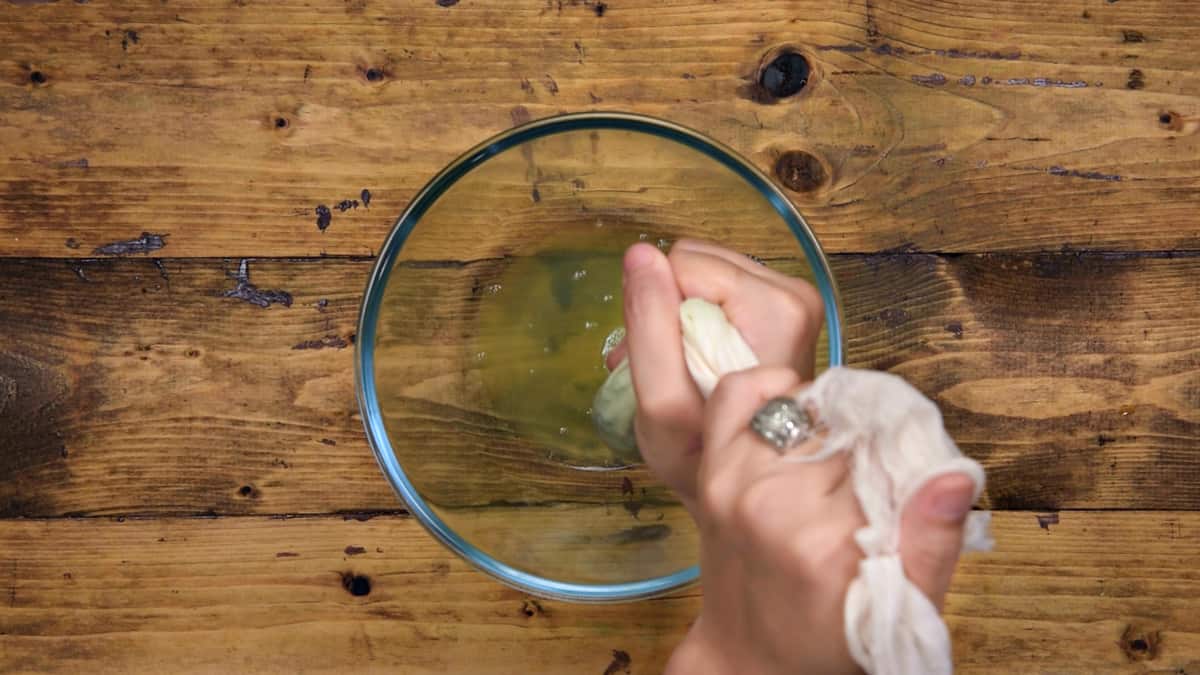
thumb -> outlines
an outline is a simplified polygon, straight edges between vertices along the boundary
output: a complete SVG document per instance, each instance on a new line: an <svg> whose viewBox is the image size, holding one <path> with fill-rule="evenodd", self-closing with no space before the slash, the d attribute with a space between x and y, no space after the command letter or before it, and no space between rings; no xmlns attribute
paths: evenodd
<svg viewBox="0 0 1200 675"><path fill-rule="evenodd" d="M974 498L975 485L969 476L959 473L951 473L936 478L924 486L909 502L902 515L900 553L906 575L934 604L940 612L961 550L964 534L964 523Z"/></svg>

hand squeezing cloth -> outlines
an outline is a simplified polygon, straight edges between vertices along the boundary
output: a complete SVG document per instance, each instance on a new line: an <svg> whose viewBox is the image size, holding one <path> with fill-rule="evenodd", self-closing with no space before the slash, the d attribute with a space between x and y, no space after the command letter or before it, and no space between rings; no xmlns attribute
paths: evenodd
<svg viewBox="0 0 1200 675"><path fill-rule="evenodd" d="M879 372L838 367L829 369L795 396L800 407L815 411L819 428L825 437L814 454L784 453L781 462L819 462L841 452L849 453L853 489L868 523L854 534L863 555L857 576L850 585L844 603L845 633L852 657L870 675L947 675L953 671L948 630L935 606L906 576L899 556L901 515L910 498L931 479L947 473L960 472L973 479L977 498L984 486L984 471L978 463L962 454L945 431L938 408L902 378ZM689 372L706 399L724 374L758 366L757 357L719 307L701 299L688 299L680 307L684 354ZM599 434L617 451L635 452L633 422L637 406L627 361L622 361L598 392L592 409ZM989 550L992 544L989 534L990 512L974 511L968 515L963 550Z"/></svg>

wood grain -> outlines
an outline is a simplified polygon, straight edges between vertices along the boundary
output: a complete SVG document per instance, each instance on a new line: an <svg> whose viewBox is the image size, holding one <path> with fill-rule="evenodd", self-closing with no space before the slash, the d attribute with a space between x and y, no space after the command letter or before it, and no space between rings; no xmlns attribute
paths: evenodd
<svg viewBox="0 0 1200 675"><path fill-rule="evenodd" d="M88 514L308 513L395 509L398 505L365 444L352 386L354 323L369 260L250 261L245 284L237 280L239 261L124 260L99 262L7 260L0 267L0 409L9 426L0 439L0 505L5 516ZM1190 510L1200 506L1200 459L1194 451L1200 432L1200 300L1194 291L1200 258L1070 254L950 256L891 254L834 258L843 298L850 363L902 373L942 406L951 432L967 453L982 460L990 472L986 506L1007 509L1145 508ZM448 505L562 499L608 504L621 488L547 462L536 472L530 445L487 410L445 396L465 354L433 326L469 327L472 286L494 261L409 270L414 292L442 301L440 314L412 313L397 320L410 341L397 347L411 356L391 376L410 404L396 413L430 465L462 453L463 441L452 425L478 429L487 446L479 470L449 472L432 493ZM285 291L292 303L252 304Z"/></svg>
<svg viewBox="0 0 1200 675"><path fill-rule="evenodd" d="M537 600L500 586L447 553L409 517L380 516L364 522L332 516L283 520L259 518L0 521L0 668L6 672L210 672L229 668L257 671L357 672L443 673L604 672L618 650L629 655L631 674L657 673L701 605L698 588L640 604L587 606ZM1197 673L1200 653L1200 514L1171 512L1063 513L1058 523L1040 529L1035 513L1011 512L996 515L997 551L964 559L946 607L960 673Z"/></svg>
<svg viewBox="0 0 1200 675"><path fill-rule="evenodd" d="M829 251L870 252L900 246L947 252L1058 250L1062 247L1148 251L1200 248L1200 220L1193 205L1200 190L1200 76L1194 50L1200 31L1185 0L1077 3L864 1L718 2L637 0L506 3L468 0L444 7L429 0L256 3L191 0L118 7L96 2L11 2L0 5L6 47L0 74L0 256L77 256L148 233L162 235L170 256L370 255L416 189L458 153L523 119L585 109L627 110L669 117L728 143L768 172L786 151L811 152L828 178L809 192L791 192ZM798 96L763 103L752 86L764 59L786 47L801 50L814 66L810 84ZM316 208L359 198L364 188L372 194L370 207L333 212L328 230L318 230ZM441 258L464 258L462 251L444 250Z"/></svg>
<svg viewBox="0 0 1200 675"><path fill-rule="evenodd" d="M1200 59L1200 23L1186 0L1090 0L1068 3L889 0L665 0L345 0L103 2L0 1L0 608L0 672L144 672L657 673L701 605L699 588L636 605L583 606L536 600L497 584L452 556L405 514L365 446L352 383L355 319L370 264L397 216L426 181L466 148L518 123L575 110L624 110L671 118L729 145L784 185L829 252L840 282L850 363L900 373L937 401L962 448L987 466L998 550L963 561L946 606L960 673L1104 673L1200 675L1200 265ZM564 224L601 217L654 238L711 237L796 273L777 227L744 194L677 158L664 170L609 142L497 157L491 175L410 239L398 278L424 306L388 319L393 435L448 520L509 559L604 581L635 563L657 573L689 557L695 534L645 473L585 474L546 458L554 443L532 439L484 398L480 372L459 346L478 328L479 289ZM814 70L800 94L777 100L756 83L762 68L788 50L804 54ZM564 536L522 540L522 521Z"/></svg>

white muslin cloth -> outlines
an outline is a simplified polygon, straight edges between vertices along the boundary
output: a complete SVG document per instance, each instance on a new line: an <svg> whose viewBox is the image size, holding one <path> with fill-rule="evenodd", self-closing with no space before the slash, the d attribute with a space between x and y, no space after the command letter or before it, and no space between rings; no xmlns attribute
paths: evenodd
<svg viewBox="0 0 1200 675"><path fill-rule="evenodd" d="M910 498L931 479L950 472L964 473L975 483L977 499L986 481L981 465L963 455L945 431L938 407L900 377L880 372L837 367L826 371L795 397L800 406L816 411L816 421L826 437L813 454L784 453L781 462L818 462L840 452L850 453L852 485L868 523L854 534L864 556L844 602L844 630L853 659L870 675L939 675L953 673L949 633L937 609L905 575L899 555L901 515ZM757 357L719 307L701 299L690 299L681 304L680 312L685 358L689 372L706 398L723 374L758 366ZM989 534L990 512L974 511L968 515L963 550L989 550L993 544ZM636 407L627 366L611 390L623 392L620 405ZM597 401L611 408L618 404L612 395L603 402L598 394ZM616 417L632 423L632 410Z"/></svg>

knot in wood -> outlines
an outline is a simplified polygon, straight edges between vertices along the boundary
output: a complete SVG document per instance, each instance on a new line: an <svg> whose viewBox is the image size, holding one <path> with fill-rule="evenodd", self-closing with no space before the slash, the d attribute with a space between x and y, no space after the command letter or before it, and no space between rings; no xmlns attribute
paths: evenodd
<svg viewBox="0 0 1200 675"><path fill-rule="evenodd" d="M783 153L778 159L775 164L774 170L777 177L784 186L793 191L802 193L814 191L827 182L829 175L824 166L815 156L808 152L795 150Z"/></svg>
<svg viewBox="0 0 1200 675"><path fill-rule="evenodd" d="M811 71L810 63L801 53L786 51L778 55L762 69L759 78L759 83L763 90L775 99L790 97L800 92L807 85Z"/></svg>

